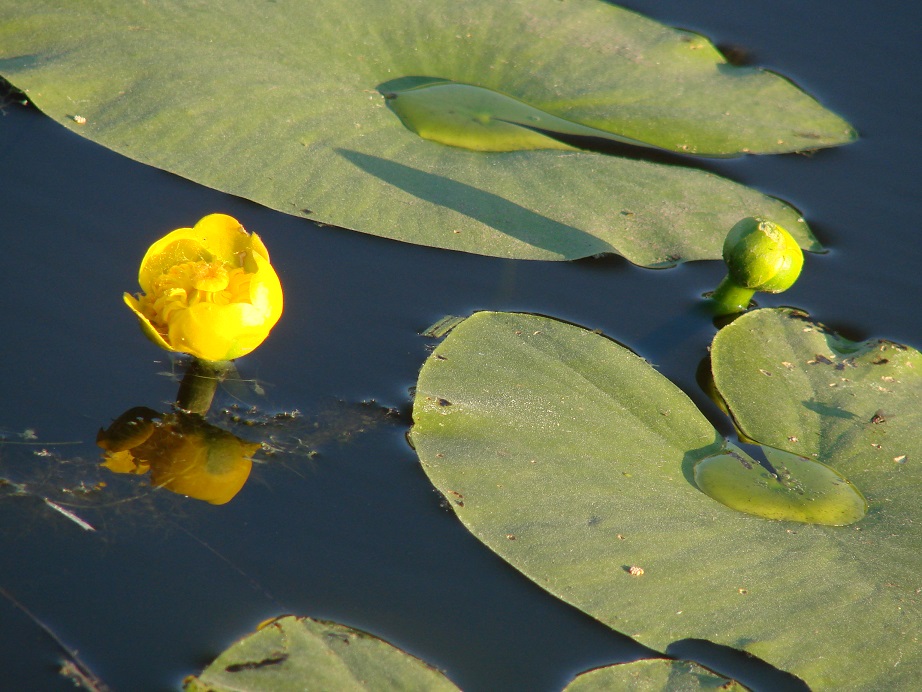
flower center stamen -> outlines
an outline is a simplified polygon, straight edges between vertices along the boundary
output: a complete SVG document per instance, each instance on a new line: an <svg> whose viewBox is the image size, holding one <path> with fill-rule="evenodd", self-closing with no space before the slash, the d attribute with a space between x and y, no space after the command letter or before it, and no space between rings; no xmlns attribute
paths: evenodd
<svg viewBox="0 0 922 692"><path fill-rule="evenodd" d="M163 333L173 311L190 307L198 303L206 302L224 305L239 302L250 302L250 275L242 268L232 267L220 261L198 261L176 265L154 280L150 294L140 296L141 310L155 327Z"/></svg>
<svg viewBox="0 0 922 692"><path fill-rule="evenodd" d="M198 262L193 265L190 278L191 285L197 290L211 293L215 293L226 289L229 283L229 273L223 262L217 261L211 262Z"/></svg>

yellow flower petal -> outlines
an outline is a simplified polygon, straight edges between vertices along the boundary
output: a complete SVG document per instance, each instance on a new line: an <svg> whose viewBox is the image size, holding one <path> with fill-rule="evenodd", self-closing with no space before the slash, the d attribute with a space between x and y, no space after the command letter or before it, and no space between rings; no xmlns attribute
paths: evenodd
<svg viewBox="0 0 922 692"><path fill-rule="evenodd" d="M252 246L252 237L237 220L230 216L223 214L212 214L203 218L195 225L193 229L203 246L208 248L216 257L226 262L239 266L238 259L241 253L251 250Z"/></svg>
<svg viewBox="0 0 922 692"><path fill-rule="evenodd" d="M213 256L197 241L192 229L188 228L175 230L156 242L149 248L142 261L139 273L139 283L144 293L149 293L156 278L165 273L173 266L184 262L199 261L209 261Z"/></svg>
<svg viewBox="0 0 922 692"><path fill-rule="evenodd" d="M176 351L166 341L153 325L141 311L138 299L127 292L123 294L123 299L125 303L135 314L138 319L143 333L154 343L165 350L172 351Z"/></svg>
<svg viewBox="0 0 922 692"><path fill-rule="evenodd" d="M282 315L284 303L283 291L277 274L270 264L268 258L256 255L254 259L257 265L258 269L251 284L250 303L266 311L266 320L271 323L270 328L276 324Z"/></svg>
<svg viewBox="0 0 922 692"><path fill-rule="evenodd" d="M217 361L231 360L248 354L262 343L272 326L267 322L263 313L253 306L245 303L234 303L222 306L209 303L200 303L173 314L169 326L169 341L175 349L206 360Z"/></svg>
<svg viewBox="0 0 922 692"><path fill-rule="evenodd" d="M188 262L220 260L233 266L243 266L246 256L251 253L258 253L268 260L268 253L262 241L254 234L249 234L237 220L225 214L212 214L203 218L192 228L183 228L173 231L152 245L142 261L139 280L142 290L147 293L153 280L174 265Z"/></svg>
<svg viewBox="0 0 922 692"><path fill-rule="evenodd" d="M262 257L268 263L270 260L268 252L260 237L255 232L251 234L252 248L254 252Z"/></svg>

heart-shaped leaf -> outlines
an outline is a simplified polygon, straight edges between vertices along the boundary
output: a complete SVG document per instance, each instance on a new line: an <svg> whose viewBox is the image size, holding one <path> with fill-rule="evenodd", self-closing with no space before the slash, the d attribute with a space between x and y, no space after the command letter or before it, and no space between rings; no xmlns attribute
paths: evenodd
<svg viewBox="0 0 922 692"><path fill-rule="evenodd" d="M922 479L922 355L914 348L877 338L858 343L834 334L799 311L787 309L765 309L746 314L722 330L713 341L712 358L715 383L742 431L761 442L824 461L860 487L870 503L868 517L857 525L861 540L847 542L839 553L813 555L811 571L837 583L842 593L849 593L847 613L840 618L827 618L820 593L803 593L799 598L824 617L825 625L816 624L823 633L827 650L843 650L860 641L861 651L853 654L865 670L887 672L875 682L867 675L848 683L856 688L913 686L912 680L922 674L922 654L917 643L922 637L922 602L919 579L922 568L922 536L913 528L922 522L919 495Z"/></svg>
<svg viewBox="0 0 922 692"><path fill-rule="evenodd" d="M851 127L783 78L758 68L732 66L701 36L668 27L599 0L466 1L330 0L270 3L254 0L164 6L115 0L86 0L65 6L51 0L0 0L0 72L49 115L73 130L130 157L291 214L404 241L495 256L560 260L613 252L648 267L719 257L724 236L739 219L754 215L769 218L790 231L805 249L820 248L795 209L748 188L696 169L591 153L546 150L487 153L454 148L419 137L386 106L384 96L432 80L448 80L501 93L552 117L672 151L713 155L781 152L836 145L855 138Z"/></svg>
<svg viewBox="0 0 922 692"><path fill-rule="evenodd" d="M861 488L871 505L866 517L852 526L841 527L768 520L727 508L701 492L694 483L694 464L725 449L721 438L685 395L641 359L603 336L552 319L522 314L478 313L456 327L425 362L417 386L412 439L426 472L464 524L490 548L542 587L616 629L660 650L685 638L705 639L751 652L781 669L798 675L815 689L911 689L922 674L919 580L922 543L914 527L922 521L918 502L920 443L920 353L882 341L857 344L838 339L788 312L758 311L739 318L719 334L713 346L715 379L744 431L758 441L826 462Z"/></svg>

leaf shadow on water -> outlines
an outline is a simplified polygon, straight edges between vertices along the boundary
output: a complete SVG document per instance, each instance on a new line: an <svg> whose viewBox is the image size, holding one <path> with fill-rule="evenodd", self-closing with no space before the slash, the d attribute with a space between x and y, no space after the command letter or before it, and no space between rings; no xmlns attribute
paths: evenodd
<svg viewBox="0 0 922 692"><path fill-rule="evenodd" d="M614 248L604 246L598 238L579 229L556 221L503 198L493 193L431 173L375 156L344 149L335 149L339 154L364 171L414 196L473 218L488 226L530 245L554 252L559 252L561 247L581 245L591 248L593 253L614 252ZM470 204L471 199L477 200L475 204Z"/></svg>

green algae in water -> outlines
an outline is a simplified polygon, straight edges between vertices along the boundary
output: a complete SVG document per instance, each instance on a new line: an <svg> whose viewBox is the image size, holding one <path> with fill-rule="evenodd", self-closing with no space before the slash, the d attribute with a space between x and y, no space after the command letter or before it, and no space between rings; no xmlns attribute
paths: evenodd
<svg viewBox="0 0 922 692"><path fill-rule="evenodd" d="M768 519L837 526L852 524L863 518L867 510L867 502L861 492L847 479L832 468L821 462L779 450L762 446L771 470L739 451L728 449L720 454L704 458L694 467L694 479L700 490L713 499L733 509Z"/></svg>
<svg viewBox="0 0 922 692"><path fill-rule="evenodd" d="M402 90L384 92L386 103L407 128L423 138L451 146L478 151L496 152L539 149L557 149L574 150L573 146L555 139L552 135L594 138L620 144L659 149L653 145L557 117L507 95L479 86L448 81L439 81Z"/></svg>

